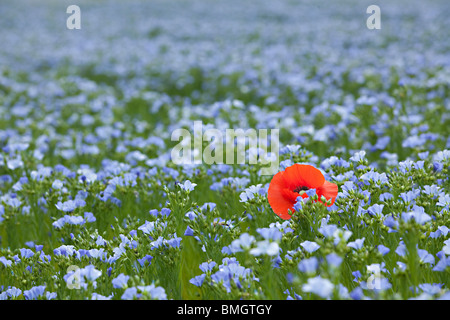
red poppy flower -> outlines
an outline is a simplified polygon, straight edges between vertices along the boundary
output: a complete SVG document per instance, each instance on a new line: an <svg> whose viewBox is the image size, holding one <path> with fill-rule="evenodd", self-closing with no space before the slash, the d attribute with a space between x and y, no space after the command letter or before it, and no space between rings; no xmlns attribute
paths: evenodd
<svg viewBox="0 0 450 320"><path fill-rule="evenodd" d="M268 189L268 200L271 207L274 212L283 219L287 220L291 218L291 216L288 211L294 212L294 204L296 203L296 199L300 196L300 191L304 191L315 188L320 202L321 196L324 196L328 201L331 197L331 205L333 204L338 193L338 187L336 184L326 181L321 171L311 165L299 164L295 164L274 175ZM305 198L309 196L304 192L300 197Z"/></svg>

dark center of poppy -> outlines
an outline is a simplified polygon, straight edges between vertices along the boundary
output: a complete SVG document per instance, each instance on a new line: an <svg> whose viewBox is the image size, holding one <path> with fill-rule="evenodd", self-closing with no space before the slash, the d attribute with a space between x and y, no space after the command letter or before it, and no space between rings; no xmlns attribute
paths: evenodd
<svg viewBox="0 0 450 320"><path fill-rule="evenodd" d="M293 192L299 193L300 191L304 191L309 190L309 188L305 186L299 186L293 190L295 191Z"/></svg>

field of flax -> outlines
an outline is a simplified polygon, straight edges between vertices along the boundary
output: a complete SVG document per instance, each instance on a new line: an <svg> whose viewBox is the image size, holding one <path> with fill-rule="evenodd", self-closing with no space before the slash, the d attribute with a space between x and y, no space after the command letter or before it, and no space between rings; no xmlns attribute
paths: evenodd
<svg viewBox="0 0 450 320"><path fill-rule="evenodd" d="M366 28L368 1L217 1L77 1L81 11L81 30L68 30L66 25L68 1L15 1L0 3L0 299L216 299L449 299L450 265L450 49L448 21L450 6L449 1L377 1L381 11L381 29ZM273 175L261 175L261 166L253 164L206 163L178 165L172 161L173 131L183 128L192 133L195 121L201 121L204 129L279 129L279 172L288 172L301 163L338 189L332 200L319 197L319 186L297 185L274 196L277 210L267 200ZM293 205L293 210L280 215L279 203ZM246 148L247 158L258 151Z"/></svg>

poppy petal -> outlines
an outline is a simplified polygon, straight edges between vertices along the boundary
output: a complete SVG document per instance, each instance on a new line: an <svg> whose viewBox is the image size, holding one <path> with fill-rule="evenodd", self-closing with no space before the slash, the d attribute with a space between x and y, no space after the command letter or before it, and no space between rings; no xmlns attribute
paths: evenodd
<svg viewBox="0 0 450 320"><path fill-rule="evenodd" d="M322 195L328 200L331 198L331 204L327 206L329 206L333 205L337 196L338 192L338 187L336 184L326 181L325 181L323 185L316 190L320 202L320 199Z"/></svg>
<svg viewBox="0 0 450 320"><path fill-rule="evenodd" d="M300 186L305 186L311 189L316 189L323 185L325 181L325 178L320 170L310 165L300 164L295 164L285 169L285 179L288 185L287 187L292 190Z"/></svg>
<svg viewBox="0 0 450 320"><path fill-rule="evenodd" d="M296 192L289 190L291 189L286 188L282 190L282 194L285 199L290 201L291 203L295 204L297 200L297 198L301 195Z"/></svg>
<svg viewBox="0 0 450 320"><path fill-rule="evenodd" d="M271 207L274 212L283 219L287 220L291 217L288 212L289 208L292 212L294 211L293 207L292 196L286 191L290 191L286 187L286 183L284 177L285 172L279 172L273 177L268 190L268 200Z"/></svg>

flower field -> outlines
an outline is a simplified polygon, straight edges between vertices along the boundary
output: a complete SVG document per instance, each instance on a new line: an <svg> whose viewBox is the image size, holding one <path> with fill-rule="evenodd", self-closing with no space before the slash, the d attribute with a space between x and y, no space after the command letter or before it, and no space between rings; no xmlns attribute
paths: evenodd
<svg viewBox="0 0 450 320"><path fill-rule="evenodd" d="M81 1L81 30L66 29L66 1L18 1L1 2L0 8L0 300L69 300L114 299L201 300L420 299L450 299L450 31L448 27L449 1L380 1L382 29L366 27L368 1L204 1L200 0L108 1ZM246 143L245 163L192 163L181 165L172 161L175 142L171 134L178 129L194 132L194 121L200 121L206 129L279 129L278 167L273 175L261 174L262 164L250 161L259 151ZM210 143L204 134L200 150L193 147L193 154L202 154Z"/></svg>

